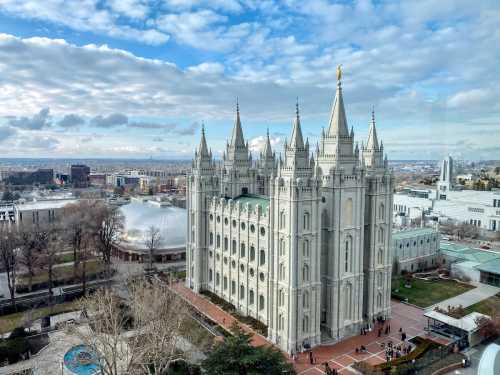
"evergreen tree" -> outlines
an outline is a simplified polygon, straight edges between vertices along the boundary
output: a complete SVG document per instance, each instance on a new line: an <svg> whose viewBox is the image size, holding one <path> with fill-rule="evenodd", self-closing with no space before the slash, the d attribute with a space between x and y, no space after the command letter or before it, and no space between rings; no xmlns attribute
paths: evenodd
<svg viewBox="0 0 500 375"><path fill-rule="evenodd" d="M283 354L278 350L270 346L253 347L251 344L251 335L244 332L237 324L232 327L233 335L225 338L223 342L218 343L203 363L202 366L206 373L213 375L259 375L263 374L268 375L272 375L295 374L291 365L286 360Z"/></svg>

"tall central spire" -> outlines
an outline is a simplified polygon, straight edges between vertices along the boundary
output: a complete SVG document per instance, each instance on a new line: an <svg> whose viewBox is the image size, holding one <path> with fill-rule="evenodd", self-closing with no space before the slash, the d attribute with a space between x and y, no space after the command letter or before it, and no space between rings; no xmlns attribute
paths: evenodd
<svg viewBox="0 0 500 375"><path fill-rule="evenodd" d="M292 134L290 144L290 148L299 149L304 149L304 142L301 129L300 121L299 108L298 100L297 98L296 109L296 116L294 121L293 126Z"/></svg>
<svg viewBox="0 0 500 375"><path fill-rule="evenodd" d="M349 135L342 94L341 80L342 74L339 65L337 76L338 81L337 84L336 96L333 104L330 116L329 126L327 136L332 137L340 137L349 136Z"/></svg>
<svg viewBox="0 0 500 375"><path fill-rule="evenodd" d="M245 145L241 123L240 116L238 99L237 98L236 105L236 117L232 133L230 145L231 147L236 148L245 147Z"/></svg>

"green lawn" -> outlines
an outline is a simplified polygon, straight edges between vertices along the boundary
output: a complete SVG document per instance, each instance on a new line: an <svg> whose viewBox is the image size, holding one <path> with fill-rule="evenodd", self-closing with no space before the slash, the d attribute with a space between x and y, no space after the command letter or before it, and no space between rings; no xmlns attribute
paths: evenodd
<svg viewBox="0 0 500 375"><path fill-rule="evenodd" d="M31 310L29 313L31 314L31 320L35 320L45 316L50 315L67 312L74 311L78 309L78 301L73 301L71 302L67 302L60 304L55 305L51 307L45 307ZM23 323L23 319L25 315L28 316L28 311L24 311L26 312L22 312L1 316L0 319L0 335L11 331L15 328L19 326Z"/></svg>
<svg viewBox="0 0 500 375"><path fill-rule="evenodd" d="M418 279L411 279L411 288L406 288L404 278L398 278L393 280L392 285L392 295L400 299L404 299L407 298L409 303L425 308L434 304L463 293L475 287L464 284L458 283L454 281L446 280L427 281Z"/></svg>
<svg viewBox="0 0 500 375"><path fill-rule="evenodd" d="M478 312L487 315L492 316L497 314L500 310L500 293L496 295L477 303L466 308L467 313L474 312Z"/></svg>
<svg viewBox="0 0 500 375"><path fill-rule="evenodd" d="M64 279L68 277L73 275L73 265L66 265L68 266L56 267L53 269L54 273L54 280ZM104 270L104 266L100 260L94 259L86 262L86 274L90 276L90 275L95 274ZM48 281L48 274L46 270L37 274L33 278L33 284L41 283ZM28 278L26 275L22 275L18 280L18 284L23 285L28 285ZM81 270L81 263L79 267Z"/></svg>

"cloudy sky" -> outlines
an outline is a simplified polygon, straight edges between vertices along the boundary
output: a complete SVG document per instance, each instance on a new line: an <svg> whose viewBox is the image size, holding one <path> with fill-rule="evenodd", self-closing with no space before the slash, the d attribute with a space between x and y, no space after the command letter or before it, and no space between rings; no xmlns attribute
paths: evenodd
<svg viewBox="0 0 500 375"><path fill-rule="evenodd" d="M379 133L391 159L437 159L447 154L470 159L500 159L500 6L497 0L342 1L308 0L0 0L0 127L1 157L117 157L190 158L199 138L200 124L205 123L209 144L216 155L220 154L233 124L236 98L239 98L244 132L254 151L258 151L268 126L275 146L278 150L290 131L296 98L300 101L303 131L313 144L327 120L335 88L336 65L343 64L344 72L343 86L348 120L359 142L366 138L371 109L375 108Z"/></svg>

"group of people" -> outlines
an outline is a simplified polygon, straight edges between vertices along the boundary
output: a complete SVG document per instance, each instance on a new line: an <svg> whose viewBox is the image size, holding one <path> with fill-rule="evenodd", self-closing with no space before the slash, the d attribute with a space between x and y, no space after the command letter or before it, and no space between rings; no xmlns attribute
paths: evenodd
<svg viewBox="0 0 500 375"><path fill-rule="evenodd" d="M390 340L387 344L387 346L383 343L381 344L381 348L384 349L385 347L385 351L386 361L388 362L394 359L400 358L402 356L409 354L411 351L411 345L401 344L394 346Z"/></svg>

